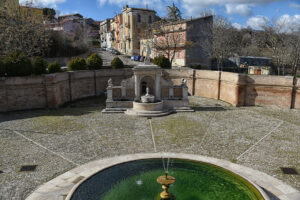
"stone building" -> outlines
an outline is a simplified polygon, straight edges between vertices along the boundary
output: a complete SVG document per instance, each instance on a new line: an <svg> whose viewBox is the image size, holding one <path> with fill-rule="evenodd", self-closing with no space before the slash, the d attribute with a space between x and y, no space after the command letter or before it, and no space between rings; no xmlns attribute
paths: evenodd
<svg viewBox="0 0 300 200"><path fill-rule="evenodd" d="M120 27L120 47L122 47L117 49L122 53L126 55L132 56L133 55L139 55L140 53L140 42L142 31L155 21L157 21L158 17L156 15L156 11L148 9L138 8L130 8L129 6L125 6L122 11L123 24Z"/></svg>
<svg viewBox="0 0 300 200"><path fill-rule="evenodd" d="M121 31L123 27L123 15L121 14L117 15L111 20L111 28L110 30L111 34L111 38L112 48L119 50L121 49Z"/></svg>
<svg viewBox="0 0 300 200"><path fill-rule="evenodd" d="M159 55L163 55L167 57L173 58L172 66L194 66L192 65L210 66L211 64L212 29L213 19L210 15L209 17L207 17L185 20L173 23L162 22L158 22L157 28L153 28L153 38L142 39L140 45L140 55L145 55L145 50L148 43L152 48L151 55L151 59Z"/></svg>
<svg viewBox="0 0 300 200"><path fill-rule="evenodd" d="M106 48L107 46L107 42L110 36L110 20L112 19L107 19L103 21L100 24L100 28L99 32L100 36L100 43L101 47Z"/></svg>
<svg viewBox="0 0 300 200"><path fill-rule="evenodd" d="M78 13L73 13L75 14L62 15L58 17L58 21L62 21L67 19L70 20L83 20L83 16L82 15Z"/></svg>

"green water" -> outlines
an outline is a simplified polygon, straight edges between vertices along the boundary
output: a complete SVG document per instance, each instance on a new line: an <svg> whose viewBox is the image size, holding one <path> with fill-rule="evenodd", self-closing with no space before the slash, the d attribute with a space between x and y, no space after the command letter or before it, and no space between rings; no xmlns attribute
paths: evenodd
<svg viewBox="0 0 300 200"><path fill-rule="evenodd" d="M170 187L169 192L172 193L176 200L261 200L263 199L253 186L243 179L223 169L208 165L200 164L196 163L190 168L172 168L169 173L172 176L176 178L176 182ZM160 200L159 195L162 190L161 185L156 182L157 177L164 174L163 170L157 169L152 170L135 175L122 180L110 188L99 200Z"/></svg>

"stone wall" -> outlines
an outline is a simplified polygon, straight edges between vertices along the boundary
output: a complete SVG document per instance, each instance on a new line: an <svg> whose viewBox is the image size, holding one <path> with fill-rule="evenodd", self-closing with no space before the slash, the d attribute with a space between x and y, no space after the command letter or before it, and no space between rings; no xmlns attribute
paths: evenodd
<svg viewBox="0 0 300 200"><path fill-rule="evenodd" d="M18 110L34 109L41 108L45 108L47 105L45 88L44 83L44 77L38 76L34 77L13 77L2 80L0 84L1 91L0 92L1 98L0 96L1 101L0 105L1 105L0 111L5 112L5 111Z"/></svg>
<svg viewBox="0 0 300 200"><path fill-rule="evenodd" d="M195 91L194 95L196 96L200 96L209 98L218 99L219 97L220 77L221 73L217 71L201 70L196 70L195 77L195 87L194 91Z"/></svg>
<svg viewBox="0 0 300 200"><path fill-rule="evenodd" d="M194 70L186 69L188 70L180 69L166 69L168 70L164 70L163 74L163 78L167 80L171 80L174 84L175 85L181 85L182 79L183 78L187 80L187 85L189 89L188 93L189 92L192 96L193 95L194 81Z"/></svg>
<svg viewBox="0 0 300 200"><path fill-rule="evenodd" d="M294 101L292 103L292 108L300 109L300 78L297 78L294 83L295 85L293 93L293 99Z"/></svg>
<svg viewBox="0 0 300 200"><path fill-rule="evenodd" d="M173 81L175 85L181 85L181 78L185 78L191 95L199 96L222 100L230 103L235 106L274 106L288 109L293 108L300 109L300 79L295 79L292 77L266 76L237 74L233 73L202 70L182 69L175 69L171 70L164 70L163 74L164 78ZM98 96L104 93L107 87L108 78L112 78L114 85L120 85L122 80L129 78L133 75L132 69L120 69L116 70L102 69L104 70L67 72L47 75L43 76L13 77L0 78L0 112L44 108L56 108L68 102L88 97ZM131 90L126 92L134 94Z"/></svg>
<svg viewBox="0 0 300 200"><path fill-rule="evenodd" d="M249 106L259 105L262 106L274 106L284 108L291 108L292 100L293 89L294 85L293 84L294 77L263 76L248 75L246 80L247 84L246 91L246 95L244 105Z"/></svg>

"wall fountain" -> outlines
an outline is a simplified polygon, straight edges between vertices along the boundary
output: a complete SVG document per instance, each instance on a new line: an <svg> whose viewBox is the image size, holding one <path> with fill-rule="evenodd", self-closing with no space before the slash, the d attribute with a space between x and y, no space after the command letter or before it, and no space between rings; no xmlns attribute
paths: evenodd
<svg viewBox="0 0 300 200"><path fill-rule="evenodd" d="M136 116L151 117L155 117L167 115L173 112L189 112L193 111L189 105L187 81L183 78L180 85L176 85L170 80L165 77L166 75L165 71L157 65L153 65L148 62L141 65L137 66L132 69L134 75L131 78L121 81L121 86L114 84L111 78L108 80L107 95L106 108L101 112L106 113L114 113L118 112Z"/></svg>

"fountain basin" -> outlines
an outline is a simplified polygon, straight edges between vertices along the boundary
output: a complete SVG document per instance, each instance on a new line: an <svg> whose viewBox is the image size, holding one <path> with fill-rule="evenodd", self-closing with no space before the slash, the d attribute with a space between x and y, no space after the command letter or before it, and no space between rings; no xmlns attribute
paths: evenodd
<svg viewBox="0 0 300 200"><path fill-rule="evenodd" d="M133 102L133 110L138 111L159 111L163 110L163 102L148 103L138 102Z"/></svg>
<svg viewBox="0 0 300 200"><path fill-rule="evenodd" d="M146 95L141 97L141 102L144 103L154 103L155 101L155 96L151 95Z"/></svg>
<svg viewBox="0 0 300 200"><path fill-rule="evenodd" d="M167 115L173 112L173 110L165 109L163 107L163 102L147 103L137 102L133 102L133 108L131 109L127 109L125 112L125 114L134 116L147 117L159 117Z"/></svg>
<svg viewBox="0 0 300 200"><path fill-rule="evenodd" d="M80 184L68 195L67 200L77 200L81 199L100 200L114 200L118 199L127 200L137 199L152 200L160 200L161 185L156 182L157 177L163 174L162 163L161 159L157 158L146 159L127 162L112 166L101 171L88 178ZM170 187L170 191L178 200L200 200L204 199L215 200L263 200L268 198L259 188L248 180L230 171L212 164L181 159L172 159L170 164L169 171L169 175L176 177L176 183Z"/></svg>

